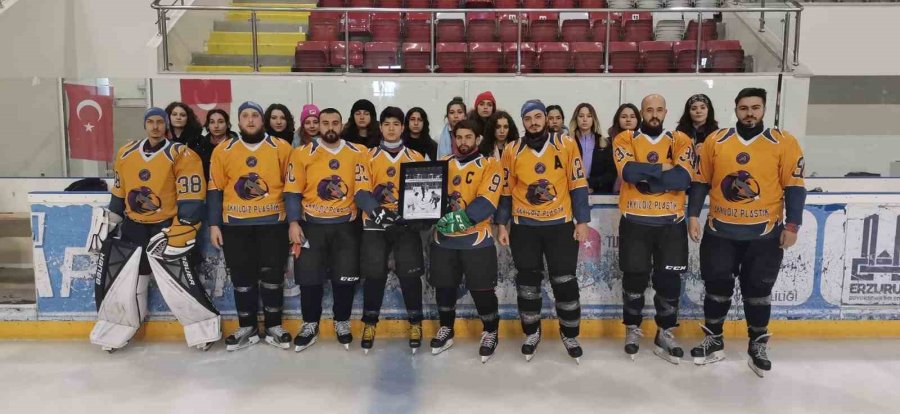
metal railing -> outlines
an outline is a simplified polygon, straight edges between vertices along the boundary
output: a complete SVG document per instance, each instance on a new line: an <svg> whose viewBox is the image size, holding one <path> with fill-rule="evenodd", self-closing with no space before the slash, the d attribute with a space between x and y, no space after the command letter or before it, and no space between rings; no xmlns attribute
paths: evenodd
<svg viewBox="0 0 900 414"><path fill-rule="evenodd" d="M347 8L319 7L315 8L265 5L255 6L211 6L175 4L167 5L160 4L161 0L154 0L150 6L158 12L158 30L162 37L163 61L163 71L171 71L167 30L167 12L179 10L192 11L250 11L250 17L253 72L260 72L258 41L258 12L320 12L343 13L343 28L345 47L345 56L344 73L350 73L350 48L349 13L430 13L430 70L433 74L437 68L435 62L436 46L435 29L438 13L460 14L485 12L501 14L515 14L518 33L516 44L517 53L516 74L521 74L523 34L522 30L524 15L531 13L605 13L606 38L604 44L604 73L609 73L609 46L613 13L630 13L697 14L697 28L695 73L700 73L702 66L702 33L704 13L760 13L760 31L764 30L764 13L784 13L784 34L780 68L782 73L792 71L788 63L790 27L790 15L794 15L795 27L793 41L793 66L799 66L799 43L801 15L804 7L794 0L786 0L784 6L769 7L763 2L760 7L715 7L711 8L679 7L651 9L611 8L584 8L550 9L520 8L516 9L502 8L481 9L473 8L450 9L394 8Z"/></svg>

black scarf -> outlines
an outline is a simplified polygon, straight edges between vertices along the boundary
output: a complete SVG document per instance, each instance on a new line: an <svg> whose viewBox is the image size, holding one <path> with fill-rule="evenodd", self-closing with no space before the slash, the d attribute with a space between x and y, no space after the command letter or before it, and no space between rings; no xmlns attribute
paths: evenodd
<svg viewBox="0 0 900 414"><path fill-rule="evenodd" d="M549 131L545 126L545 129L537 134L533 134L527 131L525 133L523 138L522 138L525 144L536 151L540 151L543 147L549 138Z"/></svg>
<svg viewBox="0 0 900 414"><path fill-rule="evenodd" d="M265 131L261 129L259 133L250 135L251 134L245 134L242 130L241 135L241 139L245 142L249 144L256 144L260 142L264 139L266 135Z"/></svg>
<svg viewBox="0 0 900 414"><path fill-rule="evenodd" d="M640 128L640 131L644 134L653 137L657 137L662 134L663 130L663 126L661 122L657 127L650 127L647 123L642 121Z"/></svg>
<svg viewBox="0 0 900 414"><path fill-rule="evenodd" d="M739 121L736 125L736 129L740 137L745 140L749 140L761 134L764 130L764 126L762 122L757 123L754 127L748 127Z"/></svg>

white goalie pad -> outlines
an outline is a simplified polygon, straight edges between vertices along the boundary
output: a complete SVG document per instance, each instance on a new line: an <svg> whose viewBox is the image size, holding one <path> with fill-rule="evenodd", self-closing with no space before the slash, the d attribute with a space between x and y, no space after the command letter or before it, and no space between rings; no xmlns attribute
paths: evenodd
<svg viewBox="0 0 900 414"><path fill-rule="evenodd" d="M162 261L153 257L148 257L151 268L159 290L171 311L178 320L182 324L187 345L192 347L221 340L221 318L208 296L204 288L191 270L185 257L176 260Z"/></svg>
<svg viewBox="0 0 900 414"><path fill-rule="evenodd" d="M108 250L101 254L95 288L99 290L97 296L99 304L97 321L90 335L90 339L93 344L111 348L120 348L126 345L140 327L143 316L137 295L139 290L139 268L142 249L136 246L129 254L127 248L117 245L112 247L116 252L111 254Z"/></svg>

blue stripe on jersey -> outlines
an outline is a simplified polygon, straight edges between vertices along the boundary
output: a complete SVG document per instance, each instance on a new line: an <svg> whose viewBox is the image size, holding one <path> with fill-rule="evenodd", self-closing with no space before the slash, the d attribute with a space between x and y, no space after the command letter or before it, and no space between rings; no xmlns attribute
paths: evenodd
<svg viewBox="0 0 900 414"><path fill-rule="evenodd" d="M784 189L785 212L786 211L785 222L794 224L801 225L807 192L804 187L796 186L789 186Z"/></svg>
<svg viewBox="0 0 900 414"><path fill-rule="evenodd" d="M630 222L655 227L674 224L683 220L683 216L679 221L678 215L654 216L644 216L623 214L623 217Z"/></svg>
<svg viewBox="0 0 900 414"><path fill-rule="evenodd" d="M118 214L120 216L124 216L125 206L125 202L124 198L122 198L112 195L110 201L108 208L111 212Z"/></svg>
<svg viewBox="0 0 900 414"><path fill-rule="evenodd" d="M552 220L542 221L529 218L525 217L515 216L513 220L515 224L529 226L548 226L553 225L564 224L570 221L565 218L561 218Z"/></svg>
<svg viewBox="0 0 900 414"><path fill-rule="evenodd" d="M130 147L126 149L123 153L121 157L121 159L125 159L127 157L133 152L139 149L140 147L140 143L143 141L141 140L130 143Z"/></svg>
<svg viewBox="0 0 900 414"><path fill-rule="evenodd" d="M283 197L288 222L292 222L301 220L302 214L302 195L298 193L284 192Z"/></svg>
<svg viewBox="0 0 900 414"><path fill-rule="evenodd" d="M726 134L716 142L720 143L725 141L735 134L736 132L735 128L729 128Z"/></svg>
<svg viewBox="0 0 900 414"><path fill-rule="evenodd" d="M204 206L204 202L200 200L177 200L177 217L180 222L187 224L193 224L202 221L205 211Z"/></svg>
<svg viewBox="0 0 900 414"><path fill-rule="evenodd" d="M697 182L693 182L689 191L689 196L687 214L690 217L699 217L707 196L711 187L709 184Z"/></svg>
<svg viewBox="0 0 900 414"><path fill-rule="evenodd" d="M264 225L285 223L280 218L279 214L250 218L239 218L228 216L228 222L224 225L234 225L238 226L245 225Z"/></svg>
<svg viewBox="0 0 900 414"><path fill-rule="evenodd" d="M713 219L714 231L710 226L708 221L705 231L727 239L744 241L749 240L767 239L780 235L782 228L780 224L776 225L768 234L762 235L769 223L762 223L749 225L747 224L732 224Z"/></svg>
<svg viewBox="0 0 900 414"><path fill-rule="evenodd" d="M768 128L764 130L762 134L765 138L773 143L778 144L779 142L772 134L772 130Z"/></svg>
<svg viewBox="0 0 900 414"><path fill-rule="evenodd" d="M587 187L582 187L570 190L570 196L573 215L577 223L586 223L590 222L590 206L588 200L589 195Z"/></svg>
<svg viewBox="0 0 900 414"><path fill-rule="evenodd" d="M477 224L491 217L496 210L495 206L486 198L482 196L478 196L465 210L465 211L469 218L473 223Z"/></svg>
<svg viewBox="0 0 900 414"><path fill-rule="evenodd" d="M208 224L211 226L217 226L222 224L223 204L223 190L208 190L206 200L207 198L208 216Z"/></svg>
<svg viewBox="0 0 900 414"><path fill-rule="evenodd" d="M370 216L374 215L374 210L380 206L380 205L373 195L368 191L358 191L354 197L354 202L362 211L366 212Z"/></svg>
<svg viewBox="0 0 900 414"><path fill-rule="evenodd" d="M499 204L494 218L494 222L498 224L507 225L511 217L512 201L512 196L501 196L499 200Z"/></svg>
<svg viewBox="0 0 900 414"><path fill-rule="evenodd" d="M352 221L354 217L352 214L345 215L345 216L325 218L321 218L306 214L305 214L303 220L309 223L324 224L333 224L344 223Z"/></svg>
<svg viewBox="0 0 900 414"><path fill-rule="evenodd" d="M439 232L435 232L437 238L436 243L442 247L457 250L467 250L488 247L494 244L493 236L489 235L481 242L476 245L473 245L478 237L477 233L464 236L449 237L444 235Z"/></svg>
<svg viewBox="0 0 900 414"><path fill-rule="evenodd" d="M628 161L622 169L622 179L626 182L633 184L636 184L642 181L646 181L659 178L662 173L662 164L644 163L633 161Z"/></svg>

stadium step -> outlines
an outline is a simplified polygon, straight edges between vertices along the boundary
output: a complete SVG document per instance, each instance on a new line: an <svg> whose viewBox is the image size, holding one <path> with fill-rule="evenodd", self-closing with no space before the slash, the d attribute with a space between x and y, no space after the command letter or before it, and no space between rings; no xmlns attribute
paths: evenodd
<svg viewBox="0 0 900 414"><path fill-rule="evenodd" d="M298 32L289 33L279 32L261 32L257 34L257 39L260 44L275 44L290 43L295 44L306 39L306 34ZM210 43L248 43L252 42L252 36L250 32L219 32L215 31L210 34L208 41Z"/></svg>
<svg viewBox="0 0 900 414"><path fill-rule="evenodd" d="M257 27L259 33L267 33L271 32L284 33L292 33L299 32L308 33L308 24L265 22L258 22ZM216 32L245 32L249 33L251 30L251 25L249 21L235 21L219 20L214 22L214 26L213 30Z"/></svg>
<svg viewBox="0 0 900 414"><path fill-rule="evenodd" d="M257 17L260 22L268 22L287 23L304 24L308 23L309 12L288 12L266 11L257 12ZM251 11L228 11L226 14L226 19L230 21L249 21L251 15Z"/></svg>
<svg viewBox="0 0 900 414"><path fill-rule="evenodd" d="M187 72L220 73L237 73L252 72L252 68L249 66L227 66L219 65L221 66L205 65L206 66L198 65L189 65L185 68ZM260 66L260 73L284 73L291 72L291 66Z"/></svg>
<svg viewBox="0 0 900 414"><path fill-rule="evenodd" d="M207 52L211 54L250 56L252 55L252 42L209 42L207 45ZM272 56L294 56L296 48L296 42L288 43L270 43L258 42L258 54Z"/></svg>
<svg viewBox="0 0 900 414"><path fill-rule="evenodd" d="M244 56L240 55L225 55L202 53L193 53L191 66L246 66L248 67L252 65L252 58L249 54ZM290 67L294 62L294 55L286 56L260 55L259 59L261 67L270 67L285 66Z"/></svg>

